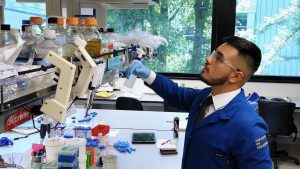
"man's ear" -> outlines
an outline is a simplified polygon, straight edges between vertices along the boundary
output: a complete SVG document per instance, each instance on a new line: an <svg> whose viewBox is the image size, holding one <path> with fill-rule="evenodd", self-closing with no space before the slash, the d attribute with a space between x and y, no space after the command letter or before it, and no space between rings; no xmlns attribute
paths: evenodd
<svg viewBox="0 0 300 169"><path fill-rule="evenodd" d="M236 83L244 80L245 76L243 72L239 71L235 71L232 75L229 80L231 83Z"/></svg>

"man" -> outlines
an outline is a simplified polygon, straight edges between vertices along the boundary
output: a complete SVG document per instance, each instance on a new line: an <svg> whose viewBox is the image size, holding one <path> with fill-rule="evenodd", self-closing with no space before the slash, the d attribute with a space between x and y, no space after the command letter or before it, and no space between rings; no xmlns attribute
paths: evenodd
<svg viewBox="0 0 300 169"><path fill-rule="evenodd" d="M151 89L168 102L174 106L185 111L189 112L189 116L185 136L185 142L182 163L182 169L226 169L230 168L235 169L272 169L272 164L269 153L268 141L266 136L268 128L266 124L250 106L246 100L244 90L241 88L247 81L257 70L261 61L261 51L256 45L242 38L233 36L224 39L225 43L220 46L209 56L205 58L206 62L205 66L200 74L200 79L211 87L200 90L180 87L175 83L167 78L153 72L143 66L141 62L136 62L128 67L126 71L127 78L131 73L144 79Z"/></svg>

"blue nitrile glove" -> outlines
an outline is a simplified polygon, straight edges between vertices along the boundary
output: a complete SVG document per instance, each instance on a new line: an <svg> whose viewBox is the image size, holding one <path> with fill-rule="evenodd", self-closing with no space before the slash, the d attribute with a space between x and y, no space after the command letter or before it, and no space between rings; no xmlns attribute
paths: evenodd
<svg viewBox="0 0 300 169"><path fill-rule="evenodd" d="M131 147L130 146L128 142L123 141L119 141L115 143L114 146L118 152L119 151L121 153L127 153L125 152L131 153L132 151L136 151L136 149Z"/></svg>
<svg viewBox="0 0 300 169"><path fill-rule="evenodd" d="M9 139L7 137L4 137L0 138L0 147L4 146L13 145L13 142Z"/></svg>
<svg viewBox="0 0 300 169"><path fill-rule="evenodd" d="M132 74L143 79L147 79L150 75L151 71L143 65L140 61L136 60L134 60L130 66L129 64L129 67L125 70L125 74L128 79L131 74Z"/></svg>

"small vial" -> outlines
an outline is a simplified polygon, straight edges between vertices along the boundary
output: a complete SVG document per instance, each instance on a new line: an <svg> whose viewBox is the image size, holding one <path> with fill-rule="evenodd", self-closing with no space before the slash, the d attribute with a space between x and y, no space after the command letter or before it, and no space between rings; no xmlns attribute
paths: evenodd
<svg viewBox="0 0 300 169"><path fill-rule="evenodd" d="M96 150L95 153L96 151L95 161L99 160L100 157L102 157L106 156L105 147L104 145L100 144L97 148L96 146Z"/></svg>
<svg viewBox="0 0 300 169"><path fill-rule="evenodd" d="M91 138L92 136L91 127L87 127L85 128L86 136L85 138Z"/></svg>

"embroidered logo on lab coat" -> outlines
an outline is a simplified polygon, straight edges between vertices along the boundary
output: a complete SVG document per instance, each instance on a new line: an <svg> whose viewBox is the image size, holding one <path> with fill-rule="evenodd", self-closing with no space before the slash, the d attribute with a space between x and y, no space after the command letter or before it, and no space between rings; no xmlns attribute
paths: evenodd
<svg viewBox="0 0 300 169"><path fill-rule="evenodd" d="M265 135L263 135L263 136L255 140L256 145L257 149L260 149L266 147L268 144L267 136Z"/></svg>

